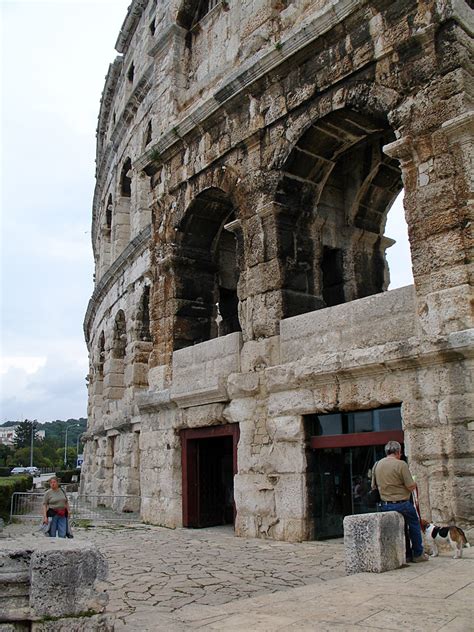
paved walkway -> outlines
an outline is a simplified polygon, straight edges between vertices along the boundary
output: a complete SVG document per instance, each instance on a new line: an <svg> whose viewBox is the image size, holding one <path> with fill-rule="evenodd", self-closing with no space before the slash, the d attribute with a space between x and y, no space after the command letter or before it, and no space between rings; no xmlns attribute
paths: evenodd
<svg viewBox="0 0 474 632"><path fill-rule="evenodd" d="M236 538L230 528L194 530L175 530L139 525L133 527L78 529L75 537L93 541L109 560L109 612L116 614L116 632L136 630L143 632L179 632L197 629L210 630L272 631L281 630L336 631L389 630L463 632L474 631L474 548L464 550L464 559L452 560L448 551L424 564L410 565L399 570L379 575L365 573L348 577L344 573L342 540L293 544L270 541ZM31 527L16 525L6 528L6 534L31 533Z"/></svg>

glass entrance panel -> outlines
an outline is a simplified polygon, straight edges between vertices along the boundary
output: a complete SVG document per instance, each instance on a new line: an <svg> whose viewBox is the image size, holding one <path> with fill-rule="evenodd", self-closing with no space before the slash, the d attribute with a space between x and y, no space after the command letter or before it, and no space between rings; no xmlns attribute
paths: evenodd
<svg viewBox="0 0 474 632"><path fill-rule="evenodd" d="M317 449L315 455L315 491L314 506L315 532L317 540L343 536L343 520L346 515L372 512L376 511L376 505L370 504L367 495L371 486L372 467L376 460L384 457L384 447L380 446L365 446Z"/></svg>

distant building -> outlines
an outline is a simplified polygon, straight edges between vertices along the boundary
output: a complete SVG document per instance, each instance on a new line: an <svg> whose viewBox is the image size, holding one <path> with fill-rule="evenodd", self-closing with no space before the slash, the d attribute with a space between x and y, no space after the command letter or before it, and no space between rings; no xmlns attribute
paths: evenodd
<svg viewBox="0 0 474 632"><path fill-rule="evenodd" d="M14 425L16 426L0 427L0 445L13 446L15 441L16 431L19 425ZM40 440L44 440L45 436L45 430L38 430L36 433L36 438Z"/></svg>

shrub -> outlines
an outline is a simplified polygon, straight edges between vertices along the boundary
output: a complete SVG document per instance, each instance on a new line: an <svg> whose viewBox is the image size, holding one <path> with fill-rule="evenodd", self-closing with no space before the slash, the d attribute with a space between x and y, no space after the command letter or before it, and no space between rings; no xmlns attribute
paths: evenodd
<svg viewBox="0 0 474 632"><path fill-rule="evenodd" d="M33 483L33 479L30 475L24 474L14 475L7 478L0 478L0 517L8 520L10 513L11 498L14 492L25 492L31 490Z"/></svg>
<svg viewBox="0 0 474 632"><path fill-rule="evenodd" d="M11 472L11 468L7 467L0 467L0 477L9 477Z"/></svg>

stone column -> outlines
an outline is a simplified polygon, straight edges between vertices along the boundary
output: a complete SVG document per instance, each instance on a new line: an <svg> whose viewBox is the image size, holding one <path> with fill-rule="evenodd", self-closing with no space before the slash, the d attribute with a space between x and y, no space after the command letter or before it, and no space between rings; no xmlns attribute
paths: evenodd
<svg viewBox="0 0 474 632"><path fill-rule="evenodd" d="M148 387L148 360L153 347L153 342L139 340L130 343L128 350L127 363L124 376L125 386L134 390L136 389L140 390Z"/></svg>
<svg viewBox="0 0 474 632"><path fill-rule="evenodd" d="M150 178L142 171L140 171L135 179L136 183L133 200L130 222L130 238L132 239L141 232L140 231L150 224L152 216L151 207L151 197Z"/></svg>
<svg viewBox="0 0 474 632"><path fill-rule="evenodd" d="M281 287L282 283L280 265L277 254L277 224L278 204L268 203L258 208L254 215L242 220L242 229L244 244L244 261L239 280L238 293L240 298L239 311L239 318L242 328L244 341L267 337L278 333L279 321L282 317L282 302Z"/></svg>
<svg viewBox="0 0 474 632"><path fill-rule="evenodd" d="M473 321L470 305L471 297L469 255L469 245L471 232L469 190L467 186L470 164L458 156L459 167L463 170L456 172L456 152L451 153L450 145L437 132L430 138L423 136L415 140L412 136L406 136L384 147L387 154L400 160L405 188L404 204L408 226L418 307L418 317L422 335L430 339L472 327ZM443 147L443 151L435 152L436 145ZM445 177L438 172L442 164ZM451 121L446 123L454 134ZM457 152L462 148L458 145Z"/></svg>
<svg viewBox="0 0 474 632"><path fill-rule="evenodd" d="M404 203L410 239L416 296L416 315L423 366L417 372L422 397L404 402L407 452L418 478L423 512L441 521L456 521L464 525L472 521L473 478L471 469L467 464L474 451L474 437L470 424L472 417L472 338L469 332L474 323L472 308L472 235L473 163L472 138L474 129L469 86L472 82L468 59L472 46L460 16L436 32L436 42L431 42L437 75L427 84L421 86L390 115L401 136L383 150L400 161L405 191ZM467 3L445 3L454 11Z"/></svg>
<svg viewBox="0 0 474 632"><path fill-rule="evenodd" d="M130 224L131 202L131 198L122 196L117 198L113 219L112 232L112 260L114 260L118 257L128 244L130 240ZM132 180L132 190L134 189Z"/></svg>

